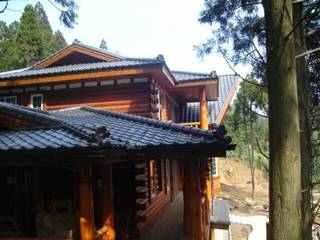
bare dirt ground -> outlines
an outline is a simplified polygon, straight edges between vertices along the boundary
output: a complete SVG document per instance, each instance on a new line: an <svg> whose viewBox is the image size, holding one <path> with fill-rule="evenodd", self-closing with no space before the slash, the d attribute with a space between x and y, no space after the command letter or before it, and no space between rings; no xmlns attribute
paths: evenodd
<svg viewBox="0 0 320 240"><path fill-rule="evenodd" d="M230 214L245 216L261 215L268 216L268 176L260 170L256 169L255 176L256 185L255 188L255 200L252 202L252 188L250 170L248 166L243 161L237 160L221 159L219 163L219 172L221 183L223 199L227 200L232 205L232 209L230 210ZM236 224L231 224L231 231L232 239L241 240L247 240L252 228L248 225Z"/></svg>

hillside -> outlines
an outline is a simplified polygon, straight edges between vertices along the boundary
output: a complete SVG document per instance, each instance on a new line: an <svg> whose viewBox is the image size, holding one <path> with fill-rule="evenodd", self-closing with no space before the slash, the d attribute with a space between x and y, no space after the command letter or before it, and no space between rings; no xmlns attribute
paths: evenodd
<svg viewBox="0 0 320 240"><path fill-rule="evenodd" d="M244 162L239 160L219 159L219 174L221 178L222 196L226 200L232 205L232 209L230 210L230 214L241 216L255 216L259 215L268 216L268 191L269 187L268 180L268 176L262 171L257 169L255 174L256 184L255 202L252 202L251 195L251 180L250 169ZM251 233L252 229L250 225L238 224L231 224L231 233L232 239L243 240L247 240L250 233Z"/></svg>

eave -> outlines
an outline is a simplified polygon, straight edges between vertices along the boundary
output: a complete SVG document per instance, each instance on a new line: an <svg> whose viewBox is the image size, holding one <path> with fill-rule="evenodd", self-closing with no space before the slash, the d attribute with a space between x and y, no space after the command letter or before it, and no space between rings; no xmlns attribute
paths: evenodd
<svg viewBox="0 0 320 240"><path fill-rule="evenodd" d="M67 73L51 75L44 75L32 77L24 78L18 78L7 80L0 80L0 87L24 86L26 85L41 84L61 82L71 81L84 80L103 78L119 77L135 75L152 74L159 71L159 67L155 65L148 67L140 67L121 69L106 70L90 71L74 73Z"/></svg>

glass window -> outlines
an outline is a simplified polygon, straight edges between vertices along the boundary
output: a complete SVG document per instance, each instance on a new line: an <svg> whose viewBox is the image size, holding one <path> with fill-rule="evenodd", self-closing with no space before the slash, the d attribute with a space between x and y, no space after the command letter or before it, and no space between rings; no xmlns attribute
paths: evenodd
<svg viewBox="0 0 320 240"><path fill-rule="evenodd" d="M43 95L41 94L34 94L36 95L31 95L31 107L37 109L43 109Z"/></svg>
<svg viewBox="0 0 320 240"><path fill-rule="evenodd" d="M149 167L150 185L150 194L151 198L155 197L162 189L161 172L161 161L151 160L149 162Z"/></svg>
<svg viewBox="0 0 320 240"><path fill-rule="evenodd" d="M6 102L9 103L16 104L17 103L16 96L8 96L10 97L6 97Z"/></svg>
<svg viewBox="0 0 320 240"><path fill-rule="evenodd" d="M217 176L218 174L218 166L217 159L216 158L212 158L212 176Z"/></svg>
<svg viewBox="0 0 320 240"><path fill-rule="evenodd" d="M5 102L15 104L17 103L17 97L15 96L8 96L6 97L2 97L0 98L0 102Z"/></svg>

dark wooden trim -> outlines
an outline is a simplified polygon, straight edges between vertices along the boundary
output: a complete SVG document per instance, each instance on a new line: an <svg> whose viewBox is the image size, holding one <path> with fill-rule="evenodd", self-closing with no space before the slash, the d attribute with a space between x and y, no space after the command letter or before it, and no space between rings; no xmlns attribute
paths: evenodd
<svg viewBox="0 0 320 240"><path fill-rule="evenodd" d="M211 228L216 229L221 229L228 230L230 225L231 224L227 224L215 223L211 223Z"/></svg>

